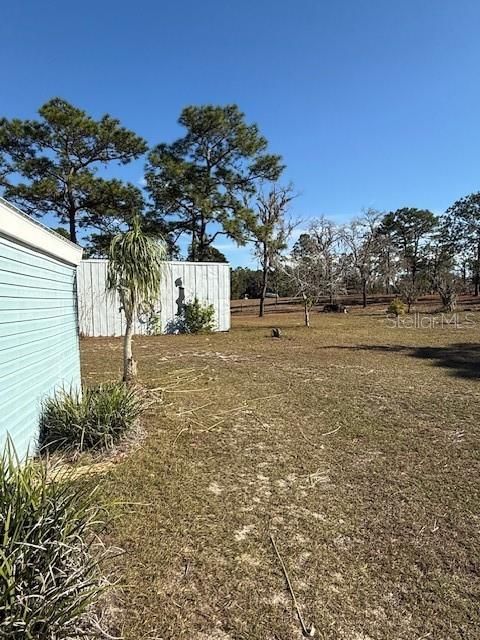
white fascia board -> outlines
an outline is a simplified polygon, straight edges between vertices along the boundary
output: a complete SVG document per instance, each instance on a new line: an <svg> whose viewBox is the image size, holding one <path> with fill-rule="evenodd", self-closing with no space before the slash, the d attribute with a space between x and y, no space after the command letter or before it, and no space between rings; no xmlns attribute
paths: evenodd
<svg viewBox="0 0 480 640"><path fill-rule="evenodd" d="M216 266L220 266L229 267L231 266L229 262L196 262L190 261L170 260L163 261L169 265L177 264L184 265ZM107 258L86 258L81 261L86 262L109 263Z"/></svg>
<svg viewBox="0 0 480 640"><path fill-rule="evenodd" d="M57 234L42 224L34 220L29 216L0 197L0 234L24 244L32 248L36 249L67 263L77 266L81 261L83 250L82 248Z"/></svg>

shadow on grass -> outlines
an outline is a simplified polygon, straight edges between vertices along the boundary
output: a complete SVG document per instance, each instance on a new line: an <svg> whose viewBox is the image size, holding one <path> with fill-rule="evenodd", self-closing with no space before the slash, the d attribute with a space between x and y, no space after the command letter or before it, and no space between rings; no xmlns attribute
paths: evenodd
<svg viewBox="0 0 480 640"><path fill-rule="evenodd" d="M464 378L473 379L480 379L480 345L468 343L459 343L443 347L425 347L414 349L413 354L415 357L432 360L436 366L443 367L450 370L453 375Z"/></svg>
<svg viewBox="0 0 480 640"><path fill-rule="evenodd" d="M405 345L372 345L340 346L332 347L335 348L357 350L374 351L386 353L402 353L409 356L426 360L431 360L435 366L446 368L456 377L471 379L480 379L480 345L469 343L458 343L443 347L413 347Z"/></svg>

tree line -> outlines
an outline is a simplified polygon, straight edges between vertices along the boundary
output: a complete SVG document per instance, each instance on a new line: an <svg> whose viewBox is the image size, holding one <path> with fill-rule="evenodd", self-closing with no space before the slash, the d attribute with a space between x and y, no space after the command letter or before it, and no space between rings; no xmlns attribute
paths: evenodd
<svg viewBox="0 0 480 640"><path fill-rule="evenodd" d="M459 292L472 290L478 297L480 288L480 192L463 197L438 216L425 209L403 208L388 213L368 209L347 224L339 225L325 217L313 219L290 250L293 230L301 224L290 215L295 193L291 185L281 183L285 168L281 156L270 152L266 139L255 124L249 124L238 106L192 105L182 110L178 122L185 133L173 143L150 144L110 115L96 119L63 99L55 98L40 107L37 119L0 118L0 188L3 196L33 216L55 215L61 226L59 230L74 242L83 242L87 256L104 257L114 236L138 223L150 235L165 239L169 258L179 257L178 238L188 237L188 261L217 261L226 260L213 243L223 235L240 245L251 243L260 266L258 272L243 269L233 271L232 296L260 297L260 315L264 313L264 300L270 291L303 297L307 308L326 295L332 302L348 291L361 291L364 306L369 292L395 293L403 297L409 308L424 291L438 292L446 308L453 308ZM137 186L112 175L117 167L144 158L144 186Z"/></svg>
<svg viewBox="0 0 480 640"><path fill-rule="evenodd" d="M471 292L478 297L480 290L480 193L475 193L456 201L443 215L435 215L429 210L414 208L402 208L392 212L384 212L369 208L346 224L339 225L323 216L311 221L289 252L278 252L270 264L270 290L281 296L301 296L309 308L325 297L333 304L340 297L352 291L361 293L363 306L367 306L368 293L396 294L405 300L409 311L420 295L427 293L438 293L443 307L448 310L455 308L458 294ZM262 297L263 272L240 268L232 271L232 297Z"/></svg>
<svg viewBox="0 0 480 640"><path fill-rule="evenodd" d="M268 143L255 124L247 124L244 115L236 105L218 106L188 106L181 113L178 121L185 134L171 144L160 143L150 147L144 139L109 115L96 119L63 99L54 98L39 108L38 119L0 119L0 185L3 196L30 214L40 217L53 213L72 242L82 240L88 255L100 257L106 255L111 240L117 232L131 226L132 219L140 219L144 229L167 240L171 257L178 255L178 240L181 235L189 236L187 259L195 261L226 260L213 244L222 235L242 245L257 227L253 202L261 184L277 181L284 169L280 156L268 152ZM140 187L110 176L119 165L124 165L144 157L144 187Z"/></svg>

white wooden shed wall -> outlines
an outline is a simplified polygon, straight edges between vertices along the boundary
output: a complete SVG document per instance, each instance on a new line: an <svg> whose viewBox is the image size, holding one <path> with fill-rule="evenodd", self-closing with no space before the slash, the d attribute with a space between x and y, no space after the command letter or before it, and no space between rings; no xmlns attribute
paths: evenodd
<svg viewBox="0 0 480 640"><path fill-rule="evenodd" d="M226 331L230 330L230 268L228 264L171 261L166 263L160 298L155 312L160 316L162 331L167 333L170 323L174 322L178 308L183 296L186 303L197 297L202 304L213 304L215 311L215 331ZM108 261L99 259L83 260L79 265L77 279L80 335L94 337L123 335L125 327L125 316L120 310L120 303L117 295L107 292L106 283ZM147 334L146 322L137 321L135 327L135 334Z"/></svg>

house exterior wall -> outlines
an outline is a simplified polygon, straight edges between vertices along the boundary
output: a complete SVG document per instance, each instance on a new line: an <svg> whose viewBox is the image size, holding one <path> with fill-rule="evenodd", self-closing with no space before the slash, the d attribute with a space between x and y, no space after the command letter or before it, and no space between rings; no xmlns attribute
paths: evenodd
<svg viewBox="0 0 480 640"><path fill-rule="evenodd" d="M224 263L200 263L171 261L166 263L159 301L155 309L160 318L161 327L163 332L169 331L182 300L191 301L196 296L202 304L213 304L215 311L215 331L226 331L230 330L230 266ZM77 278L80 332L82 336L122 336L125 329L125 316L120 310L120 303L117 295L107 292L106 285L108 260L82 260L79 266ZM149 333L145 317L135 322L135 334L140 335Z"/></svg>
<svg viewBox="0 0 480 640"><path fill-rule="evenodd" d="M76 262L80 260L81 250L25 217L4 202L0 202L0 444L2 448L9 433L19 456L35 449L41 402L59 386L80 385L80 362L76 300Z"/></svg>

